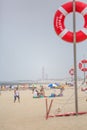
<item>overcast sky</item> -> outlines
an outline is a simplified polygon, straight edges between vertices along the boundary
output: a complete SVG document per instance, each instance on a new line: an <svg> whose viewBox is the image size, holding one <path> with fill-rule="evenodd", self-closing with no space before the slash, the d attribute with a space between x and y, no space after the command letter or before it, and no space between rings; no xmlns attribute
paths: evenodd
<svg viewBox="0 0 87 130"><path fill-rule="evenodd" d="M74 58L73 57L73 45L70 43L64 41L59 37L55 33L53 24L54 18L55 13L61 5L71 0L0 0L0 81L24 80L35 80L42 79L43 72L44 70L44 78L61 78L70 77L69 73L69 69L74 66L73 65ZM77 45L77 65L83 58L87 58L87 40L85 40L85 41L78 44ZM84 23L83 17L79 14L78 13L76 17L77 23L76 22L77 30L81 29ZM72 30L73 24L72 13L71 15L69 14L66 18L66 27ZM78 75L78 76L82 76L84 72L81 72L77 67ZM79 0L86 3L87 3L87 1L85 0Z"/></svg>

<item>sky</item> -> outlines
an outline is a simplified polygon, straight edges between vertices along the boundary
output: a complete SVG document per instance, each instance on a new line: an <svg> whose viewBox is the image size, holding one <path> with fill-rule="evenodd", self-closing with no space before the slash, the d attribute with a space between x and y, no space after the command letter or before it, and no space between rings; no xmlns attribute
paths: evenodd
<svg viewBox="0 0 87 130"><path fill-rule="evenodd" d="M58 35L56 35L53 24L54 20L54 16L59 7L65 3L71 1L69 0L0 0L0 81L4 81L23 80L37 80L42 79L44 74L44 79L58 79L63 78L70 77L69 71L74 65L74 63L73 44L65 41L61 39ZM87 59L87 40L83 41L83 42L76 44L76 52L77 70L78 76L83 76L83 73L78 67L79 62L83 59ZM80 30L83 26L84 22L84 20L81 14L76 13L76 30ZM72 31L73 25L72 13L68 15L67 15L65 20L65 24L68 29ZM87 5L87 0L79 0L86 3Z"/></svg>

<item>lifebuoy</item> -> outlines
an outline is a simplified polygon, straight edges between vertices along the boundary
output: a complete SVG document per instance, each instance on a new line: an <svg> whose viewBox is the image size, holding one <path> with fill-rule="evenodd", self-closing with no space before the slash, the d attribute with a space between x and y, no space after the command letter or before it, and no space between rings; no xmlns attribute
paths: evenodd
<svg viewBox="0 0 87 130"><path fill-rule="evenodd" d="M87 71L87 67L85 67L85 64L87 64L87 60L85 58L83 61L82 59L80 63L79 64L79 69L84 72L86 72Z"/></svg>
<svg viewBox="0 0 87 130"><path fill-rule="evenodd" d="M74 69L72 67L69 71L70 76L71 75L74 75Z"/></svg>
<svg viewBox="0 0 87 130"><path fill-rule="evenodd" d="M81 91L86 91L87 89L87 88L81 88Z"/></svg>
<svg viewBox="0 0 87 130"><path fill-rule="evenodd" d="M60 7L59 8L56 12L54 18L54 27L55 31L57 34L58 35L64 40L68 42L71 42L72 44L73 40L73 32L70 31L66 28L64 23L66 15L67 15L72 12L73 12L73 2L68 2L64 4ZM77 32L76 33L76 41L77 43L82 41L86 39L87 37L87 4L86 4L82 2L76 1L76 12L80 13L83 17L84 19L84 25L82 29Z"/></svg>

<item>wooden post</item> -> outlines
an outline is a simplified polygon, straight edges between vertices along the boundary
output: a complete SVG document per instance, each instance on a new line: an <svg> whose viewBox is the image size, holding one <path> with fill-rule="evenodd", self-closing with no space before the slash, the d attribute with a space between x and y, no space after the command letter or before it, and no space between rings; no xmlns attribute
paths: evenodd
<svg viewBox="0 0 87 130"><path fill-rule="evenodd" d="M46 100L46 120L47 120L52 106L53 100L52 98L49 106L49 109L48 107L47 98Z"/></svg>

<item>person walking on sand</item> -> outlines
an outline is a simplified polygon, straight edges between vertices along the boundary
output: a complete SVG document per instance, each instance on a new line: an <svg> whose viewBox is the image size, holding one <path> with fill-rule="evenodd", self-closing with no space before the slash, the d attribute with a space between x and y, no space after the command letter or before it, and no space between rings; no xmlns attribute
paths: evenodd
<svg viewBox="0 0 87 130"><path fill-rule="evenodd" d="M17 98L19 103L20 101L20 97L18 89L18 87L16 88L14 88L14 104Z"/></svg>

